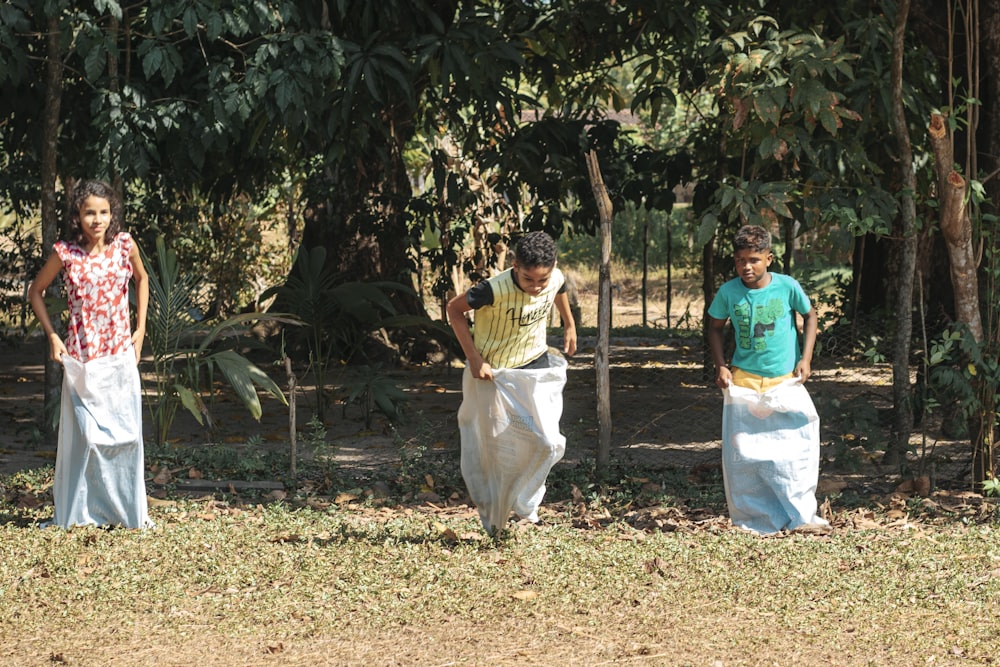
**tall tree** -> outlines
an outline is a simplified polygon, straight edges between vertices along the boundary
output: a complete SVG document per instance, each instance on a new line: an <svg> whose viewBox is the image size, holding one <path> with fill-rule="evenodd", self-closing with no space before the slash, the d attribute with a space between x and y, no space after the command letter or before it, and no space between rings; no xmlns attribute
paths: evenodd
<svg viewBox="0 0 1000 667"><path fill-rule="evenodd" d="M898 277L895 316L895 334L892 359L893 367L893 395L895 412L894 439L889 451L890 462L898 465L908 445L913 422L910 380L910 357L913 306L912 297L916 252L916 208L915 201L916 183L909 127L904 109L902 84L907 16L909 12L909 0L900 0L897 6L892 51L891 87L892 105L892 129L899 147L898 167L902 182L901 205L902 221L900 273Z"/></svg>

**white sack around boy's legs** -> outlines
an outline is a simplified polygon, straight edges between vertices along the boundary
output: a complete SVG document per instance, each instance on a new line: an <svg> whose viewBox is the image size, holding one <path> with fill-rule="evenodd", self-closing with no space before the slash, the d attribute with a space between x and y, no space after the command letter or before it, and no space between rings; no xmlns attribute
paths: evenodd
<svg viewBox="0 0 1000 667"><path fill-rule="evenodd" d="M141 388L134 352L130 349L123 353L82 363L67 355L63 356L64 373L57 455L53 493L55 505L54 524L66 528L76 525L119 525L131 528L144 528L152 525L147 513L147 500L144 481Z"/></svg>
<svg viewBox="0 0 1000 667"><path fill-rule="evenodd" d="M806 388L796 379L790 379L763 393L731 384L724 392L722 455L725 491L732 524L764 535L809 524L824 526L828 523L817 515L816 489L819 465L819 418Z"/></svg>
<svg viewBox="0 0 1000 667"><path fill-rule="evenodd" d="M553 465L561 459L565 450L565 437L558 432L562 409L562 391L566 381L567 361L560 356L549 354L550 367L541 369L495 369L493 382L474 379L467 366L463 376L463 399L458 415L461 438L461 470L473 503L477 506L485 530L491 535L505 526L511 511L532 522L538 522L537 511L544 496L546 478Z"/></svg>

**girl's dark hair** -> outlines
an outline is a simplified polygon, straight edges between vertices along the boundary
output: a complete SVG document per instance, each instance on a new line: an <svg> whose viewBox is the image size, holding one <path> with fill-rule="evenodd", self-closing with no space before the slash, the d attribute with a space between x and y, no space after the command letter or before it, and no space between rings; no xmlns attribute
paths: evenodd
<svg viewBox="0 0 1000 667"><path fill-rule="evenodd" d="M78 245L83 245L86 241L80 219L80 211L86 199L91 196L105 199L109 202L111 213L111 220L104 236L105 243L111 243L116 235L121 231L123 212L122 204L115 190L106 182L95 180L85 180L79 182L72 190L69 203L69 232L72 241Z"/></svg>
<svg viewBox="0 0 1000 667"><path fill-rule="evenodd" d="M734 251L748 249L754 252L761 252L770 251L771 247L771 235L766 229L760 226L745 225L738 230L735 236L733 245Z"/></svg>
<svg viewBox="0 0 1000 667"><path fill-rule="evenodd" d="M522 268L551 267L555 265L557 256L557 247L555 241L544 231L529 232L517 242L514 251L515 258Z"/></svg>

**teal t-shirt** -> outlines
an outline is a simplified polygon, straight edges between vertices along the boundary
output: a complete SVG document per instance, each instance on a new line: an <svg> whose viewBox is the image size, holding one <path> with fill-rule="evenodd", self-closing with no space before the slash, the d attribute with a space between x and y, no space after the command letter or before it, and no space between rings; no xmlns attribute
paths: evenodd
<svg viewBox="0 0 1000 667"><path fill-rule="evenodd" d="M807 314L811 309L809 299L800 285L794 278L781 274L771 273L771 281L765 288L748 289L739 277L722 284L707 312L713 318L722 320L729 319L734 327L736 343L732 365L744 371L764 377L778 377L792 372L801 357L794 313Z"/></svg>

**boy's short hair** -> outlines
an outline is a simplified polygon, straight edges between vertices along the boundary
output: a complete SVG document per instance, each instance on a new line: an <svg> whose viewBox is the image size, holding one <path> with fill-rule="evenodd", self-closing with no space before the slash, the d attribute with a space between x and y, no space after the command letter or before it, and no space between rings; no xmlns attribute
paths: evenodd
<svg viewBox="0 0 1000 667"><path fill-rule="evenodd" d="M771 235L764 227L752 225L744 225L736 233L733 243L734 252L747 249L756 252L763 252L771 250Z"/></svg>
<svg viewBox="0 0 1000 667"><path fill-rule="evenodd" d="M546 232L536 231L524 235L516 244L514 250L514 258L522 268L551 267L555 265L557 256L557 249L556 242Z"/></svg>

